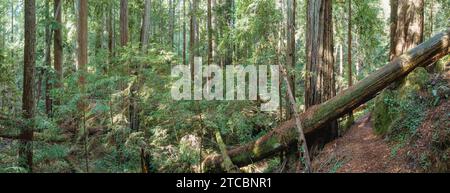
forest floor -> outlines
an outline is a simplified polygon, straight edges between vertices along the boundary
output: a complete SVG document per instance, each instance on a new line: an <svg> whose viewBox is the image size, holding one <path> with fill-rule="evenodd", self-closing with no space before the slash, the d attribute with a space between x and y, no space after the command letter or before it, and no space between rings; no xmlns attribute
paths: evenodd
<svg viewBox="0 0 450 193"><path fill-rule="evenodd" d="M358 173L371 173L386 172L390 173L407 172L411 172L408 165L408 161L401 156L392 156L391 149L388 143L381 137L374 134L370 117L370 113L357 120L353 126L340 138L326 145L322 151L313 162L313 166L317 172Z"/></svg>

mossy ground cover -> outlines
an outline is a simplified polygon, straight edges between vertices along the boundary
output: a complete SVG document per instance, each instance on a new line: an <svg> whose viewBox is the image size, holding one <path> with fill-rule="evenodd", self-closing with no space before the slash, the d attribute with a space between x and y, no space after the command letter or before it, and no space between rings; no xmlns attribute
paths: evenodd
<svg viewBox="0 0 450 193"><path fill-rule="evenodd" d="M372 117L374 132L378 135L384 136L387 141L392 147L393 156L405 156L411 161L411 165L419 171L436 172L445 172L450 171L450 109L449 98L450 94L449 77L445 74L430 74L423 68L418 68L402 81L397 88L384 90L374 101L374 105L372 111Z"/></svg>

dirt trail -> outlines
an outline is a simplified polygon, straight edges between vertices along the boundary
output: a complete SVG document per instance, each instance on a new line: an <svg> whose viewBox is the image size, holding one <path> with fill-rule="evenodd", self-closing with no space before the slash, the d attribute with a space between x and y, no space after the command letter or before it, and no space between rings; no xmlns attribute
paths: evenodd
<svg viewBox="0 0 450 193"><path fill-rule="evenodd" d="M357 121L344 136L326 145L322 152L317 156L313 162L313 166L317 172L360 173L371 173L386 172L390 173L405 172L411 172L405 159L400 156L392 155L392 148L388 146L387 142L380 137L374 134L370 120L370 115L366 115Z"/></svg>
<svg viewBox="0 0 450 193"><path fill-rule="evenodd" d="M361 173L380 173L418 172L417 168L411 160L407 158L408 153L426 152L429 148L428 144L432 143L432 133L437 129L433 126L438 120L444 121L448 119L445 114L449 112L450 101L444 101L442 104L428 110L427 117L418 129L418 133L421 137L414 146L403 148L395 148L396 144L390 144L381 137L374 134L370 114L363 117L356 121L348 131L340 138L326 145L319 155L313 161L313 166L316 172ZM446 66L448 70L443 74L443 78L450 86L450 63Z"/></svg>

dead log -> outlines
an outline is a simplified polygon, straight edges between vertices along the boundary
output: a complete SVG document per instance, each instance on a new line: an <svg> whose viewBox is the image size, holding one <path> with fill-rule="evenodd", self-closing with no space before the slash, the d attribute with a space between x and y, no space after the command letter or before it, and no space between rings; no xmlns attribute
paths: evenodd
<svg viewBox="0 0 450 193"><path fill-rule="evenodd" d="M306 135L310 134L317 129L329 122L335 120L375 97L378 93L391 84L407 75L417 67L431 64L450 53L450 28L445 31L435 36L404 54L370 75L353 86L343 91L333 98L319 105L312 107L305 112L299 115ZM228 154L234 164L240 167L254 163L276 154L281 150L286 149L297 142L297 132L295 128L295 119L291 119L258 139L244 145L229 150ZM222 156L217 154L208 156L203 162L204 171L212 172L221 170L220 166L223 160Z"/></svg>

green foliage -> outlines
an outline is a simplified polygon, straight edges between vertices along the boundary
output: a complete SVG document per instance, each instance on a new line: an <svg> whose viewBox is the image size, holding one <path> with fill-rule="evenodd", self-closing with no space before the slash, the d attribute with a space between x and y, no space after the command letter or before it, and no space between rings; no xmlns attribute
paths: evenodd
<svg viewBox="0 0 450 193"><path fill-rule="evenodd" d="M15 118L0 122L7 134L16 134L20 131L16 121L33 122L37 138L34 148L34 161L37 172L85 172L86 159L90 172L140 172L141 150L150 155L150 164L156 172L199 172L199 165L205 155L220 151L214 139L214 131L219 130L227 147L243 144L262 136L283 121L278 112L260 112L257 101L174 101L171 97L170 88L175 79L170 76L172 67L181 63L184 43L189 47L189 17L193 14L198 18L198 53L206 60L208 44L206 1L198 1L199 5L197 12L191 13L190 2L174 1L171 8L169 1L152 1L149 49L144 52L139 48L144 1L129 1L129 42L127 46L120 47L119 1L101 0L89 1L88 43L89 59L86 72L80 72L77 63L77 14L78 4L74 1L65 1L62 7L64 22L59 24L53 17L53 1L37 1L36 62L36 117L32 120L22 120L21 115L23 47L23 35L26 28L23 21L24 14L20 0L11 0L0 3L0 65L0 113ZM286 59L286 1L266 0L241 0L237 1L218 1L213 11L215 28L212 32L217 45L215 62L220 64L265 65L284 64ZM426 102L416 93L423 89L428 79L425 70L419 69L405 79L398 91L384 91L375 101L374 110L375 126L378 133L387 135L394 139L404 139L414 135L417 127L423 119L425 108L430 105L436 106L449 97L445 85L433 85L428 88L433 102ZM352 50L354 63L361 67L360 79L386 63L388 42L388 20L382 17L382 8L378 0L353 0L352 4L353 12L352 16L354 44ZM306 0L301 0L297 2L296 29L296 67L287 72L296 76L296 99L302 104L305 57ZM50 47L53 53L53 45L48 45L45 38L47 30L61 29L63 36L63 77L61 89L54 86L57 82L55 69L45 59L46 48ZM344 56L349 53L346 44L348 32L347 1L333 1L334 33L335 45L343 45ZM25 172L23 168L17 167L17 142L0 139L0 172ZM450 4L447 0L437 0L435 6L436 13L431 24L426 26L427 31L433 26L435 32L447 28ZM133 100L138 106L139 129L135 130L130 129L130 104ZM53 102L53 112L50 116L46 114L46 96L47 83L52 86L49 95ZM111 15L113 26L113 53L109 53L108 19ZM279 157L269 160L267 171L275 171L280 164ZM338 159L331 160L332 172L337 171L344 161ZM79 80L80 76L86 78L86 86L81 90ZM80 111L80 100L89 104L85 111ZM278 141L273 141L270 146L279 146ZM183 3L186 3L186 17L183 12ZM185 35L182 25L187 23ZM337 78L345 82L347 76ZM283 85L281 93L287 93ZM183 34L188 38L183 43ZM282 103L286 102L283 96Z"/></svg>
<svg viewBox="0 0 450 193"><path fill-rule="evenodd" d="M375 100L375 105L373 111L374 130L377 134L382 135L389 133L396 138L404 139L406 137L410 137L415 134L417 128L422 121L425 115L425 111L427 104L424 98L419 96L418 92L426 87L426 84L429 80L429 76L424 68L417 68L404 79L397 90L387 89L382 92ZM406 134L406 135L399 136L398 134ZM405 130L409 132L404 132Z"/></svg>

